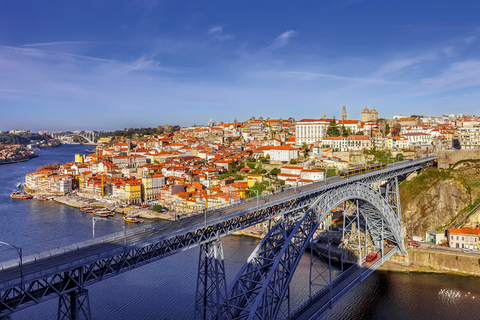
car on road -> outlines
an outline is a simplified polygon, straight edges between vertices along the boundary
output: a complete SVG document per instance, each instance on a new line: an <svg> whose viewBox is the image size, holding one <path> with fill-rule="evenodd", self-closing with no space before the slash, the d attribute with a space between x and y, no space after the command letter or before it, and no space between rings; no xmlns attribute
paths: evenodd
<svg viewBox="0 0 480 320"><path fill-rule="evenodd" d="M421 245L417 242L412 240L408 242L408 245L411 246L415 247L419 247Z"/></svg>
<svg viewBox="0 0 480 320"><path fill-rule="evenodd" d="M471 251L467 248L463 248L462 251L464 253L471 253Z"/></svg>

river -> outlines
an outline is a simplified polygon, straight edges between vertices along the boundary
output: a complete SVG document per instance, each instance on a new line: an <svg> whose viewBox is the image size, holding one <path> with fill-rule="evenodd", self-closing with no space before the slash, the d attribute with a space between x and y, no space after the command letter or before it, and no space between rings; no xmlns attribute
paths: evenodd
<svg viewBox="0 0 480 320"><path fill-rule="evenodd" d="M480 278L438 274L401 273L376 271L327 313L326 319L478 319L480 295ZM93 319L191 319L193 315L198 257L198 248L195 248L88 286ZM63 147L36 151L39 157L26 162L0 166L0 214L3 222L0 226L0 240L21 247L25 255L92 238L92 218L76 209L50 201L26 200L14 200L9 196L19 182L24 182L25 175L48 163L73 161L75 153L84 153L88 146L80 145L68 145ZM231 281L257 244L256 239L243 236L229 236L223 238L227 276L227 282ZM59 300L55 298L46 302L12 314L10 319L55 319ZM307 295L309 259L305 256L297 270L291 289L293 307ZM96 221L95 236L122 231L123 221L119 218L115 221ZM13 259L18 254L9 246L0 246L0 260ZM148 224L163 223L157 220Z"/></svg>

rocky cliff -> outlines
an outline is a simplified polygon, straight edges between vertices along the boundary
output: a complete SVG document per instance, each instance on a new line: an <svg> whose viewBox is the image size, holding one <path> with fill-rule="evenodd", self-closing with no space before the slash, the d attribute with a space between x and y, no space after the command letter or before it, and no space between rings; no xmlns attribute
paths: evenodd
<svg viewBox="0 0 480 320"><path fill-rule="evenodd" d="M446 228L455 226L474 206L480 202L480 163L475 160L461 160L447 169L430 168L425 170L417 176L412 179L408 179L400 184L401 204L404 224L407 228L408 235L416 235L424 237L425 231L430 230L444 231ZM470 215L468 223L475 225L479 223L478 213Z"/></svg>

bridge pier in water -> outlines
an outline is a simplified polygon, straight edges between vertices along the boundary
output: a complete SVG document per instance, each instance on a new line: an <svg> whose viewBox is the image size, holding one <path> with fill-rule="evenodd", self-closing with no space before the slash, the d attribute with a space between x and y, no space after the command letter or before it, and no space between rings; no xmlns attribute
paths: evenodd
<svg viewBox="0 0 480 320"><path fill-rule="evenodd" d="M223 248L221 240L214 240L200 245L196 297L194 315L194 319L202 320L213 319L222 319L221 308L225 305L227 294L224 260Z"/></svg>
<svg viewBox="0 0 480 320"><path fill-rule="evenodd" d="M91 320L91 313L89 299L88 290L80 288L67 293L63 294L59 296L58 316L57 320L81 320L79 319Z"/></svg>

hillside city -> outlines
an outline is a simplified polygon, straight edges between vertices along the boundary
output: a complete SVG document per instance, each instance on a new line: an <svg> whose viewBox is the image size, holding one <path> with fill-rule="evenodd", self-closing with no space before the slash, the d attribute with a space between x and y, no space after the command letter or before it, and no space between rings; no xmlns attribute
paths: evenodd
<svg viewBox="0 0 480 320"><path fill-rule="evenodd" d="M95 153L85 155L77 154L73 161L27 174L25 181L25 192L38 195L65 195L73 193L83 198L98 199L120 205L159 205L181 217L240 203L247 198L257 197L266 193L280 192L289 187L295 188L336 175L347 169L378 163L390 163L412 159L435 153L441 150L470 149L480 146L480 117L456 114L433 117L394 115L392 119L379 119L377 110L365 108L359 120L348 119L345 105L343 106L342 119L329 118L324 114L318 119L288 120L252 117L244 122L216 123L212 120L205 126L193 126L176 130L168 130L158 135L134 136L128 139L116 136L98 138ZM447 237L451 247L477 249L480 235L479 228L449 228ZM431 231L429 242L444 243L444 232ZM63 143L68 143L70 138L64 137ZM61 133L55 137L62 139Z"/></svg>

